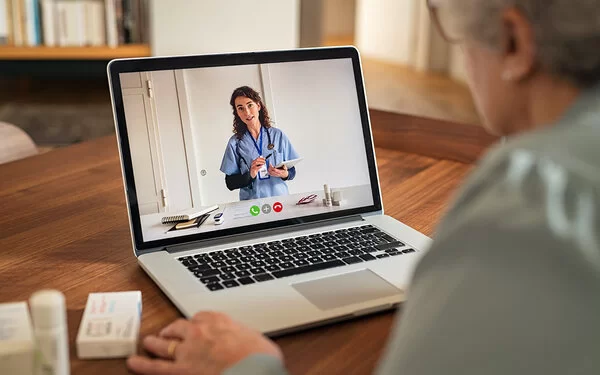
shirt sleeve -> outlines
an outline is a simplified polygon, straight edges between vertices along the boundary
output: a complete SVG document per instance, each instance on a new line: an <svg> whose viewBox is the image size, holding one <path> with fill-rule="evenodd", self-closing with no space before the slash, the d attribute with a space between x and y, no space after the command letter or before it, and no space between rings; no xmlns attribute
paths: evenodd
<svg viewBox="0 0 600 375"><path fill-rule="evenodd" d="M236 140L232 138L229 141L223 156L222 163L220 169L224 174L229 175L240 174L241 172L237 161L236 152L236 145L235 147Z"/></svg>
<svg viewBox="0 0 600 375"><path fill-rule="evenodd" d="M377 370L377 374L440 374L461 375L597 373L600 368L600 326L597 321L600 314L600 252L595 234L600 233L598 221L598 193L575 176L571 176L555 164L542 162L531 157L515 157L509 161L478 175L478 180L465 191L440 227L433 244L416 269L401 316L396 324L384 356Z"/></svg>
<svg viewBox="0 0 600 375"><path fill-rule="evenodd" d="M223 372L223 375L246 375L250 374L271 375L287 375L288 373L283 364L279 359L273 356L255 354L246 358Z"/></svg>

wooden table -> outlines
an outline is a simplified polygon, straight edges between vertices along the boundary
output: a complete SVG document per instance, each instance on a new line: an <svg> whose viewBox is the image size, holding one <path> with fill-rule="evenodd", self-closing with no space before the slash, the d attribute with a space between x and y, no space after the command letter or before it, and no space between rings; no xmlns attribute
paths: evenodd
<svg viewBox="0 0 600 375"><path fill-rule="evenodd" d="M0 302L25 301L35 291L42 288L55 288L65 293L67 301L72 374L126 374L124 359L80 361L76 358L74 341L88 293L133 290L141 290L143 297L141 336L154 333L181 315L166 297L137 264L132 251L116 142L114 135L0 166ZM454 190L471 168L468 164L387 149L377 148L377 156L386 213L427 234L431 235ZM286 336L276 340L285 354L287 365L292 373L332 374L339 373L366 374L372 372L383 349L395 314L390 312ZM376 145L379 136L375 130Z"/></svg>

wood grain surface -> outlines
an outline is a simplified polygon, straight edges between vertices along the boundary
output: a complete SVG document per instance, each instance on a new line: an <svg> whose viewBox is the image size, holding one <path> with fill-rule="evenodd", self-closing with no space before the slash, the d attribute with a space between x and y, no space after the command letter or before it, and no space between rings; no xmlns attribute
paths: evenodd
<svg viewBox="0 0 600 375"><path fill-rule="evenodd" d="M0 302L23 301L40 288L56 288L65 293L67 301L72 374L126 374L125 360L121 359L83 361L76 358L74 341L88 294L94 292L141 290L143 297L142 337L158 330L181 315L167 298L137 264L132 249L115 137L111 136L0 166L0 286ZM386 213L427 234L432 233L451 196L470 169L469 165L379 148L377 154ZM383 349L394 317L393 313L382 314L281 337L275 340L283 349L288 367L293 374L367 374L373 370Z"/></svg>
<svg viewBox="0 0 600 375"><path fill-rule="evenodd" d="M376 147L391 149L435 158L452 160L464 163L474 163L493 144L500 138L488 134L483 127L415 116L370 109L370 116L372 124L374 142Z"/></svg>

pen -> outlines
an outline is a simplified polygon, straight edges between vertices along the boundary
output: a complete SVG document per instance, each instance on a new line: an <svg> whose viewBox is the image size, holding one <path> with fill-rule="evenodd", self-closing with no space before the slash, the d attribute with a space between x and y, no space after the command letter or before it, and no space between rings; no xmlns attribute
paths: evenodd
<svg viewBox="0 0 600 375"><path fill-rule="evenodd" d="M269 154L269 155L265 157L265 160L272 156L274 154L273 153Z"/></svg>

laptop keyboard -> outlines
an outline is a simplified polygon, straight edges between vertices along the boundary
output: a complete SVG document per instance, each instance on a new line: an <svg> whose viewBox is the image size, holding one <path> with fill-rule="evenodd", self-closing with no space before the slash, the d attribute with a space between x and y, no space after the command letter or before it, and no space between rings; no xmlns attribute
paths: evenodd
<svg viewBox="0 0 600 375"><path fill-rule="evenodd" d="M388 234L370 225L362 226L263 243L177 258L181 263L211 291L215 291L317 271L416 252Z"/></svg>

